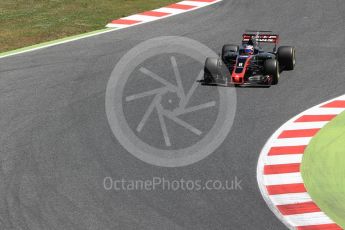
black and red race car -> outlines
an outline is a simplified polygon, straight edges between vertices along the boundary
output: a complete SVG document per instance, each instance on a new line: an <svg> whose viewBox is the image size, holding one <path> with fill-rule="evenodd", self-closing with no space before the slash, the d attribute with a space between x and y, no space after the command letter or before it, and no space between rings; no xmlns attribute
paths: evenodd
<svg viewBox="0 0 345 230"><path fill-rule="evenodd" d="M277 48L279 41L279 35L271 32L273 31L247 31L243 35L242 43L241 46L235 45L224 45L222 50L221 57L215 58L211 57L207 58L205 63L204 78L201 82L204 84L218 84L228 86L234 85L237 86L245 86L249 85L256 86L269 86L278 84L280 73L284 70L293 70L295 66L295 48L290 46L281 46ZM262 47L263 43L270 44L274 44L274 48L271 52L265 51Z"/></svg>

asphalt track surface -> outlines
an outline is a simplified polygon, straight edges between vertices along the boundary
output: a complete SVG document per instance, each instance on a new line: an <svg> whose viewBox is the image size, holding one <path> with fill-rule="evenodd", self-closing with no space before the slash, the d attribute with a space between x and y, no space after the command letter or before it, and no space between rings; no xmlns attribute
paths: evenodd
<svg viewBox="0 0 345 230"><path fill-rule="evenodd" d="M268 208L261 196L256 181L256 165L260 150L271 134L288 119L311 106L340 95L344 94L345 74L344 22L345 2L341 0L256 1L245 0L241 1L227 1L195 11L160 21L73 42L33 52L0 59L0 127L1 131L0 214L0 229L185 229L286 229ZM217 51L226 43L237 43L243 30L248 29L267 29L280 32L283 44L295 45L297 50L297 66L295 71L283 73L279 85L268 89L248 88L237 90L237 109L234 125L224 143L211 155L198 163L183 168L161 168L144 163L126 152L114 137L109 127L105 113L105 89L113 67L130 48L147 39L165 35L183 36L194 39ZM243 180L241 191L209 191L205 192L165 191L145 191L126 192L105 191L102 184L105 176L132 179L148 179L154 177L201 179L215 179L226 180L235 176ZM180 64L184 68L189 68L187 62Z"/></svg>

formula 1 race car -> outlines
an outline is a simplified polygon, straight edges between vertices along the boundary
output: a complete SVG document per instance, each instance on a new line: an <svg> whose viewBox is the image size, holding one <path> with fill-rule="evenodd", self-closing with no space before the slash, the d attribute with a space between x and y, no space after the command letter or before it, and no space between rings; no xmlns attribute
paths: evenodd
<svg viewBox="0 0 345 230"><path fill-rule="evenodd" d="M279 42L279 34L274 34L270 31L247 31L243 35L242 44L241 46L235 45L224 45L220 57L216 58L210 57L206 59L204 71L204 78L201 82L204 84L218 84L228 86L245 86L249 85L254 86L269 86L278 84L280 73L284 70L293 70L295 66L295 48L288 46L282 46L277 49L277 46ZM263 43L274 44L273 52L264 51L261 46Z"/></svg>

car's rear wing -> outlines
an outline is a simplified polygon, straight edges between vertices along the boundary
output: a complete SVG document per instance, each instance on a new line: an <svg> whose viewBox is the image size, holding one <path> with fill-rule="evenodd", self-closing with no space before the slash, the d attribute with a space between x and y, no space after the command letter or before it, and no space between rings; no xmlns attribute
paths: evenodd
<svg viewBox="0 0 345 230"><path fill-rule="evenodd" d="M246 44L259 45L259 43L273 43L274 45L273 52L276 52L278 43L279 43L279 35L277 34L275 34L271 31L257 31L247 30L246 33L243 34L242 39L242 44Z"/></svg>
<svg viewBox="0 0 345 230"><path fill-rule="evenodd" d="M249 41L254 40L257 42L268 43L274 43L277 45L279 42L279 35L277 34L263 33L259 33L259 32L255 34L253 33L247 33L243 34L242 42L244 43L248 43Z"/></svg>

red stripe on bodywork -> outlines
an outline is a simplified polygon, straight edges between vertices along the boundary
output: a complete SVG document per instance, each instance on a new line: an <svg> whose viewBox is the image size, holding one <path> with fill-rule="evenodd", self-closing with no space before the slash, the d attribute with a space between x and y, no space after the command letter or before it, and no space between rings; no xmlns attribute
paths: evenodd
<svg viewBox="0 0 345 230"><path fill-rule="evenodd" d="M276 174L293 173L300 172L300 163L291 163L293 164L288 164L270 165L265 165L264 168L264 175Z"/></svg>
<svg viewBox="0 0 345 230"><path fill-rule="evenodd" d="M192 9L198 7L196 6L187 5L179 4L172 4L168 6L165 7L170 8L178 9L187 10Z"/></svg>
<svg viewBox="0 0 345 230"><path fill-rule="evenodd" d="M114 20L110 23L116 24L131 25L142 22L140 21L133 20L123 19L116 19L118 20Z"/></svg>
<svg viewBox="0 0 345 230"><path fill-rule="evenodd" d="M138 15L152 16L157 17L161 17L166 16L172 14L170 13L163 12L153 11L148 11L146 12L141 13Z"/></svg>
<svg viewBox="0 0 345 230"><path fill-rule="evenodd" d="M296 120L295 122L316 122L329 121L333 119L333 118L337 116L332 114L333 115L304 115Z"/></svg>
<svg viewBox="0 0 345 230"><path fill-rule="evenodd" d="M231 82L234 84L243 84L244 82L244 80L245 74L249 65L250 61L251 60L253 56L249 56L246 60L241 73L236 73L236 69L238 68L238 58L237 58L235 66L231 75ZM241 80L236 80L236 79L240 79Z"/></svg>
<svg viewBox="0 0 345 230"><path fill-rule="evenodd" d="M320 107L325 108L345 108L345 100L337 100L333 101L329 103L322 106Z"/></svg>
<svg viewBox="0 0 345 230"><path fill-rule="evenodd" d="M342 230L342 228L336 224L319 224L321 225L317 225L301 226L297 227L297 230Z"/></svg>
<svg viewBox="0 0 345 230"><path fill-rule="evenodd" d="M292 138L307 137L311 137L315 135L320 129L318 128L316 129L310 129L292 130L286 130L281 133L278 138Z"/></svg>
<svg viewBox="0 0 345 230"><path fill-rule="evenodd" d="M290 184L278 185L274 185L266 186L267 191L269 195L290 194L288 193L302 193L306 192L306 189L303 183L298 183L296 184Z"/></svg>
<svg viewBox="0 0 345 230"><path fill-rule="evenodd" d="M269 151L268 156L280 155L291 154L303 154L307 146L305 145L301 146L290 146L272 147Z"/></svg>
<svg viewBox="0 0 345 230"><path fill-rule="evenodd" d="M282 205L277 205L278 210L284 215L289 215L302 214L306 213L319 212L321 211L319 207L313 202L303 202L305 203L301 203Z"/></svg>

